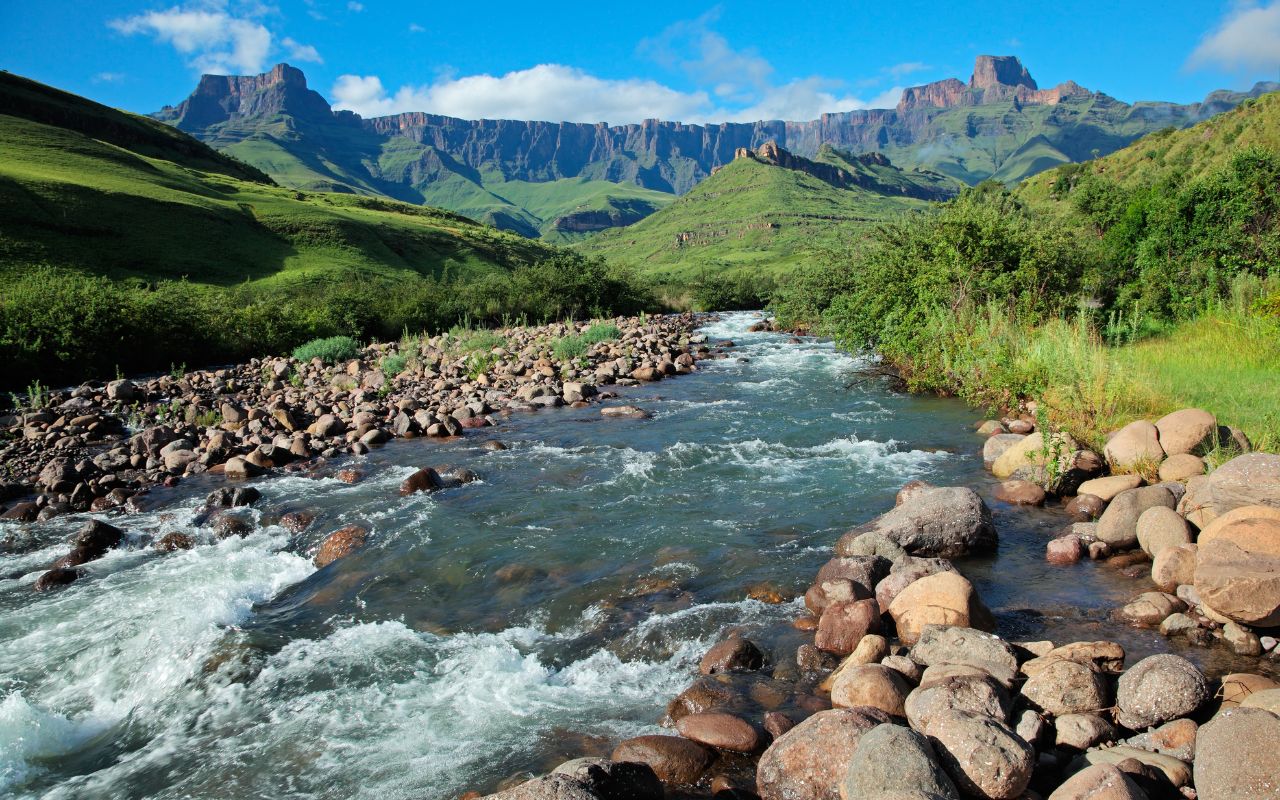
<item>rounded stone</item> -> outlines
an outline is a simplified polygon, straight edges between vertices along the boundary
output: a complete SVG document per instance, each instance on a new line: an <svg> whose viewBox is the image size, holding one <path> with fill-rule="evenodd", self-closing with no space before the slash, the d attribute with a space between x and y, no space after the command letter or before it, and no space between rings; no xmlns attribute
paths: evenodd
<svg viewBox="0 0 1280 800"><path fill-rule="evenodd" d="M959 800L960 795L953 782L939 764L933 747L926 737L908 728L891 724L885 724L876 727L862 736L841 785L842 800L876 800L883 797L889 792L917 792L929 796Z"/></svg>
<svg viewBox="0 0 1280 800"><path fill-rule="evenodd" d="M833 706L849 708L867 706L879 709L899 718L905 715L904 704L910 689L906 682L898 672L881 664L864 664L841 670L831 688L831 701Z"/></svg>
<svg viewBox="0 0 1280 800"><path fill-rule="evenodd" d="M1266 710L1253 708L1237 708L1223 711L1199 729L1195 748L1194 779L1198 797L1202 800L1256 800L1280 798L1280 746L1280 717Z"/></svg>
<svg viewBox="0 0 1280 800"><path fill-rule="evenodd" d="M1205 678L1198 668L1185 658L1169 654L1157 654L1143 659L1122 674L1117 685L1117 722L1127 728L1138 731L1193 713L1208 698Z"/></svg>
<svg viewBox="0 0 1280 800"><path fill-rule="evenodd" d="M759 732L749 723L737 716L721 712L703 712L682 717L677 723L677 729L681 735L698 743L719 749L748 753L756 751L762 742Z"/></svg>
<svg viewBox="0 0 1280 800"><path fill-rule="evenodd" d="M1154 557L1167 547L1177 546L1191 543L1193 539L1190 527L1183 517L1171 508L1164 506L1154 506L1143 512L1137 520L1136 533L1139 546L1150 555Z"/></svg>
<svg viewBox="0 0 1280 800"><path fill-rule="evenodd" d="M1095 764L1084 769L1067 779L1049 796L1048 800L1147 800L1148 796L1123 772L1112 764Z"/></svg>
<svg viewBox="0 0 1280 800"><path fill-rule="evenodd" d="M1097 713L1111 706L1106 680L1091 666L1075 662L1062 660L1051 664L1027 681L1022 688L1021 694L1036 707L1048 714L1055 716L1071 714Z"/></svg>
<svg viewBox="0 0 1280 800"><path fill-rule="evenodd" d="M660 735L645 735L623 741L612 751L611 760L617 762L634 762L648 765L665 785L676 787L690 786L698 781L714 761L714 752L703 745L681 737Z"/></svg>
<svg viewBox="0 0 1280 800"><path fill-rule="evenodd" d="M862 709L836 709L818 712L776 739L762 755L757 766L757 790L762 800L840 800L839 788L862 736L880 724L891 722L891 718L879 710L866 708Z"/></svg>
<svg viewBox="0 0 1280 800"><path fill-rule="evenodd" d="M990 800L1013 800L1020 797L1029 783L1035 763L1034 750L1003 723L990 717L958 711L947 711L934 718L925 732L934 746L944 767L957 786L965 793Z"/></svg>

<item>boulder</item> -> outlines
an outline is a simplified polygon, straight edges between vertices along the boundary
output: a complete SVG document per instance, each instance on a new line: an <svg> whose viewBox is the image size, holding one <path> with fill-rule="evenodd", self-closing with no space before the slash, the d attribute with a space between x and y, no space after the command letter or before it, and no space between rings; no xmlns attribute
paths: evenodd
<svg viewBox="0 0 1280 800"><path fill-rule="evenodd" d="M835 709L819 712L808 718L774 741L760 758L757 768L757 791L762 800L840 800L839 786L859 745L860 738L876 726L893 721L888 715L876 709Z"/></svg>
<svg viewBox="0 0 1280 800"><path fill-rule="evenodd" d="M1176 502L1171 492L1163 486L1148 486L1121 492L1111 502L1098 520L1097 539L1116 549L1130 549L1138 545L1137 532L1137 523L1142 514L1150 508L1161 506L1171 509L1176 508Z"/></svg>
<svg viewBox="0 0 1280 800"><path fill-rule="evenodd" d="M977 494L970 489L961 487L926 488L913 493L905 502L875 519L846 533L837 544L837 555L844 555L842 548L851 544L861 534L867 532L879 533L901 546L910 554L953 558L994 549L997 538L989 509Z"/></svg>
<svg viewBox="0 0 1280 800"><path fill-rule="evenodd" d="M737 705L741 700L741 696L729 686L714 679L704 677L697 680L673 699L667 706L667 716L675 723L684 716Z"/></svg>
<svg viewBox="0 0 1280 800"><path fill-rule="evenodd" d="M869 633L878 633L880 629L880 610L874 598L849 602L838 602L827 607L820 618L815 643L821 650L843 656L852 653L864 636Z"/></svg>
<svg viewBox="0 0 1280 800"><path fill-rule="evenodd" d="M578 758L559 765L552 774L566 775L583 783L602 800L663 800L664 792L660 781L648 765L631 762L615 762L601 758Z"/></svg>
<svg viewBox="0 0 1280 800"><path fill-rule="evenodd" d="M1143 659L1124 672L1119 679L1116 692L1116 720L1124 727L1137 731L1191 714L1198 709L1208 696L1205 677L1196 666L1184 658L1169 654L1157 654Z"/></svg>
<svg viewBox="0 0 1280 800"><path fill-rule="evenodd" d="M1046 561L1052 564L1064 565L1077 563L1084 554L1084 546L1079 535L1071 533L1050 540L1046 545Z"/></svg>
<svg viewBox="0 0 1280 800"><path fill-rule="evenodd" d="M944 571L956 571L951 561L944 559L905 556L893 564L889 575L879 582L875 587L875 597L881 609L888 609L899 593L912 583L921 578Z"/></svg>
<svg viewBox="0 0 1280 800"><path fill-rule="evenodd" d="M944 712L957 710L989 716L1003 721L1007 719L1010 701L1006 692L995 680L984 675L948 675L937 679L922 679L921 684L909 694L904 704L904 712L911 727L920 732L926 732L932 719Z"/></svg>
<svg viewBox="0 0 1280 800"><path fill-rule="evenodd" d="M1125 771L1134 774L1124 762L1132 760L1145 767L1143 771L1149 774L1163 774L1163 779L1176 788L1189 785L1192 777L1190 766L1180 759L1124 745L1120 745L1107 748L1087 751L1076 758L1068 767L1069 771L1083 770L1091 765L1102 764L1112 764Z"/></svg>
<svg viewBox="0 0 1280 800"><path fill-rule="evenodd" d="M1019 434L1003 433L998 433L989 437L983 445L983 460L986 467L990 468L1007 452L1027 437Z"/></svg>
<svg viewBox="0 0 1280 800"><path fill-rule="evenodd" d="M1082 495L1086 494L1096 496L1104 501L1109 502L1122 492L1140 487L1142 483L1142 478L1135 474L1122 474L1095 478L1081 484L1077 492Z"/></svg>
<svg viewBox="0 0 1280 800"><path fill-rule="evenodd" d="M1218 439L1218 425L1214 416L1208 412L1200 409L1189 408L1173 412L1156 421L1155 426L1157 430L1160 445L1166 454L1173 456L1183 454L1203 455L1214 448Z"/></svg>
<svg viewBox="0 0 1280 800"><path fill-rule="evenodd" d="M1058 747L1076 751L1083 751L1101 742L1113 741L1117 735L1116 727L1098 714L1065 714L1054 719L1055 735L1055 743Z"/></svg>
<svg viewBox="0 0 1280 800"><path fill-rule="evenodd" d="M1203 459L1195 455L1185 453L1171 456L1160 465L1158 475L1161 481L1168 481L1185 482L1193 477L1205 474L1206 465Z"/></svg>
<svg viewBox="0 0 1280 800"><path fill-rule="evenodd" d="M1092 494L1080 493L1068 501L1064 509L1071 518L1078 522L1091 522L1099 518L1105 509L1106 501Z"/></svg>
<svg viewBox="0 0 1280 800"><path fill-rule="evenodd" d="M1160 591L1173 592L1178 585L1193 584L1196 562L1197 544L1186 544L1163 548L1153 560L1151 571L1151 579Z"/></svg>
<svg viewBox="0 0 1280 800"><path fill-rule="evenodd" d="M1045 490L1035 483L1025 480L1017 479L1005 480L996 486L993 494L996 500L1012 505L1040 506L1044 504L1046 496Z"/></svg>
<svg viewBox="0 0 1280 800"><path fill-rule="evenodd" d="M760 747L762 740L758 731L750 724L741 718L732 714L714 711L693 714L680 718L675 726L682 736L701 744L720 749L745 753L755 752Z"/></svg>
<svg viewBox="0 0 1280 800"><path fill-rule="evenodd" d="M1128 468L1143 465L1157 466L1164 458L1166 454L1160 443L1158 430L1154 424L1145 420L1138 420L1127 425L1114 434L1103 449L1108 462L1114 468Z"/></svg>
<svg viewBox="0 0 1280 800"><path fill-rule="evenodd" d="M1260 656L1263 651L1260 638L1250 630L1233 621L1224 624L1222 630L1223 639L1235 654L1245 656Z"/></svg>
<svg viewBox="0 0 1280 800"><path fill-rule="evenodd" d="M419 469L401 482L399 489L400 496L406 496L421 492L429 492L444 488L445 484L442 478L435 469L428 467Z"/></svg>
<svg viewBox="0 0 1280 800"><path fill-rule="evenodd" d="M1246 520L1271 520L1280 522L1280 508L1258 505L1242 506L1215 517L1212 521L1203 526L1197 539L1198 542L1207 542L1218 538L1223 529ZM1242 539L1236 538L1241 534L1262 532L1263 527L1255 524L1243 528L1234 535L1228 537L1247 550L1252 548L1245 541L1257 541L1262 537L1246 536Z"/></svg>
<svg viewBox="0 0 1280 800"><path fill-rule="evenodd" d="M1194 586L1204 605L1230 620L1254 626L1269 627L1280 625L1280 556L1248 551L1226 538L1219 538L1198 545L1196 566L1194 576Z"/></svg>
<svg viewBox="0 0 1280 800"><path fill-rule="evenodd" d="M605 796L599 793L586 782L576 777L562 774L554 774L530 780L513 787L485 797L479 800L606 800Z"/></svg>
<svg viewBox="0 0 1280 800"><path fill-rule="evenodd" d="M1147 592L1140 595L1124 607L1118 612L1120 617L1134 624L1152 626L1159 625L1164 619L1172 614L1186 610L1186 604L1174 595L1160 592Z"/></svg>
<svg viewBox="0 0 1280 800"><path fill-rule="evenodd" d="M1111 707L1109 686L1102 675L1090 665L1064 660L1059 660L1047 666L1024 684L1021 693L1034 707L1052 716L1075 714L1097 713Z"/></svg>
<svg viewBox="0 0 1280 800"><path fill-rule="evenodd" d="M644 735L625 740L616 746L610 758L615 762L631 762L647 765L666 786L674 788L691 786L699 780L714 761L714 751L691 740L676 736L656 735Z"/></svg>
<svg viewBox="0 0 1280 800"><path fill-rule="evenodd" d="M1051 454L1048 450L1054 450L1060 459L1066 454L1072 453L1078 449L1078 445L1068 434L1060 433L1052 434L1050 438L1052 448L1046 448L1043 433L1038 431L1024 437L1004 451L991 465L992 472L997 478L1008 479L1021 469L1029 467L1043 467L1048 464Z"/></svg>
<svg viewBox="0 0 1280 800"><path fill-rule="evenodd" d="M1199 800L1274 800L1280 796L1280 717L1264 709L1238 708L1225 710L1201 727L1196 740L1194 775Z"/></svg>
<svg viewBox="0 0 1280 800"><path fill-rule="evenodd" d="M895 623L899 639L909 646L917 641L926 626L932 624L973 628L989 631L994 630L994 620L969 581L956 572L940 572L915 580L896 596L888 610Z"/></svg>
<svg viewBox="0 0 1280 800"><path fill-rule="evenodd" d="M1018 673L1018 661L1013 647L996 635L971 628L946 625L926 625L922 630L919 639L912 647L909 654L913 661L927 667L949 664L976 667L992 677L1007 688L1011 686Z"/></svg>
<svg viewBox="0 0 1280 800"><path fill-rule="evenodd" d="M874 555L859 555L855 556L838 556L825 563L820 569L814 583L820 585L826 582L836 580L849 580L856 584L859 590L855 599L872 598L876 584L889 574L892 564L889 559Z"/></svg>
<svg viewBox="0 0 1280 800"><path fill-rule="evenodd" d="M1249 453L1237 457L1223 464L1207 477L1205 488L1206 501L1211 504L1214 515L1220 515L1242 506L1259 505L1280 508L1280 454L1260 453Z"/></svg>
<svg viewBox="0 0 1280 800"><path fill-rule="evenodd" d="M752 641L736 635L720 642L714 646L705 654L700 663L699 670L703 675L711 675L735 672L747 672L760 669L764 662L764 654Z"/></svg>
<svg viewBox="0 0 1280 800"><path fill-rule="evenodd" d="M1199 727L1193 719L1182 718L1171 721L1149 731L1131 737L1125 741L1126 745L1172 757L1188 762L1194 760L1195 744Z"/></svg>
<svg viewBox="0 0 1280 800"><path fill-rule="evenodd" d="M35 591L40 592L50 591L58 587L68 585L83 575L82 571L67 567L58 567L44 572L34 583L33 587Z"/></svg>
<svg viewBox="0 0 1280 800"><path fill-rule="evenodd" d="M892 724L882 724L863 735L840 785L842 800L879 800L891 792L917 792L929 797L959 800L960 796L954 784L940 765L933 747L926 737L908 728Z"/></svg>
<svg viewBox="0 0 1280 800"><path fill-rule="evenodd" d="M1148 800L1148 796L1123 772L1113 765L1100 763L1085 768L1070 777L1049 795L1048 800Z"/></svg>
<svg viewBox="0 0 1280 800"><path fill-rule="evenodd" d="M1280 715L1280 688L1274 688L1251 693L1238 704L1240 708L1257 708L1269 711L1274 714Z"/></svg>
<svg viewBox="0 0 1280 800"><path fill-rule="evenodd" d="M1266 676L1250 673L1230 673L1220 678L1220 690L1218 694L1221 698L1221 708L1237 707L1256 694L1280 688L1280 683Z"/></svg>
<svg viewBox="0 0 1280 800"><path fill-rule="evenodd" d="M840 670L831 687L831 702L834 707L841 708L872 707L896 717L905 716L904 703L910 689L900 674L894 670L881 664L864 664Z"/></svg>
<svg viewBox="0 0 1280 800"><path fill-rule="evenodd" d="M321 545L314 559L317 568L322 568L363 548L367 542L368 531L359 526L351 525L340 529L330 534Z"/></svg>
<svg viewBox="0 0 1280 800"><path fill-rule="evenodd" d="M1193 541L1191 529L1183 517L1171 508L1162 505L1149 508L1140 515L1136 527L1138 544L1145 552L1154 557L1167 547L1189 544Z"/></svg>
<svg viewBox="0 0 1280 800"><path fill-rule="evenodd" d="M962 792L991 800L1013 800L1022 796L1030 780L1035 763L1035 751L1003 723L988 716L958 711L946 711L934 717L925 732L947 772Z"/></svg>
<svg viewBox="0 0 1280 800"><path fill-rule="evenodd" d="M1021 665L1021 672L1031 678L1060 659L1091 665L1099 671L1108 674L1119 674L1123 669L1125 658L1125 652L1122 646L1116 643L1107 641L1077 642L1066 644L1052 649L1044 655L1028 660Z"/></svg>
<svg viewBox="0 0 1280 800"><path fill-rule="evenodd" d="M242 480L266 474L266 469L255 464L245 458L237 456L229 459L223 464L223 473L226 478L234 480Z"/></svg>

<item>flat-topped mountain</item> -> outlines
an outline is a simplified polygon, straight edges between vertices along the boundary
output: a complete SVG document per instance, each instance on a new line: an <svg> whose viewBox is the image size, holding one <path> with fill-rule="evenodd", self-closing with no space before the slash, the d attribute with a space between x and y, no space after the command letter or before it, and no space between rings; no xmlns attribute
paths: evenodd
<svg viewBox="0 0 1280 800"><path fill-rule="evenodd" d="M268 173L288 187L382 195L410 202L441 206L525 235L570 240L606 225L630 223L666 205L730 162L743 147L754 152L768 142L810 159L826 144L854 154L881 152L902 168L927 168L971 184L990 177L1011 183L1056 165L1109 153L1150 132L1169 126L1185 127L1280 86L1261 82L1249 92L1214 92L1204 102L1185 105L1154 102L1128 104L1070 81L1042 90L1017 57L979 55L968 83L952 78L906 90L897 108L834 112L809 121L772 120L698 125L658 120L622 125L512 120L464 120L423 111L364 119L349 111L334 111L298 70L284 63L259 76L204 76L192 96L154 116Z"/></svg>

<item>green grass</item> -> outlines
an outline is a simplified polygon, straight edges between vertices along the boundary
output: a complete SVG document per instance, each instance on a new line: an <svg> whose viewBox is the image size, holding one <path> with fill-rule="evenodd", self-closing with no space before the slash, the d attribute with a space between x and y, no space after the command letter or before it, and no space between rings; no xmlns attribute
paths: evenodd
<svg viewBox="0 0 1280 800"><path fill-rule="evenodd" d="M552 347L553 353L557 360L564 362L580 357L587 351L588 343L579 335L570 335L559 338Z"/></svg>
<svg viewBox="0 0 1280 800"><path fill-rule="evenodd" d="M582 340L588 344L595 344L604 342L617 340L621 335L621 331L617 326L610 323L596 323L587 328L581 335Z"/></svg>
<svg viewBox="0 0 1280 800"><path fill-rule="evenodd" d="M293 352L293 358L299 361L308 362L315 358L321 359L324 363L332 365L342 361L348 361L358 356L360 349L359 344L353 338L345 336L337 336L313 340L297 347Z"/></svg>

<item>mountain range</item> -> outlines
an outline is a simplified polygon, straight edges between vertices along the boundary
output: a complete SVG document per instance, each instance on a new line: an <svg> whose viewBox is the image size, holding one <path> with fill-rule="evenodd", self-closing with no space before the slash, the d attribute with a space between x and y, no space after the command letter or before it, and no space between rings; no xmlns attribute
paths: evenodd
<svg viewBox="0 0 1280 800"><path fill-rule="evenodd" d="M1280 89L1280 84L1260 83L1247 92L1214 91L1201 103L1123 102L1070 81L1042 90L1015 56L979 56L968 83L953 78L907 89L896 108L829 113L816 120L695 125L657 120L625 125L505 120L464 120L419 111L365 119L350 111L334 110L297 69L283 63L258 76L204 75L189 98L152 115L267 173L283 185L299 189L380 195L408 202L442 207L526 236L569 242L608 228L629 225L665 207L733 160L741 149L756 151L769 141L801 157L816 158L824 145L855 155L880 151L902 169L929 169L970 185L991 177L1011 184L1061 163L1081 161L1109 153L1159 128L1189 126L1263 93Z"/></svg>

